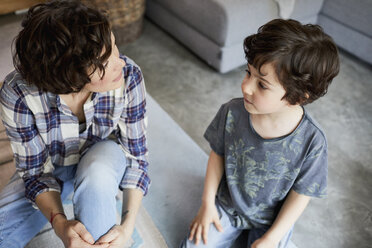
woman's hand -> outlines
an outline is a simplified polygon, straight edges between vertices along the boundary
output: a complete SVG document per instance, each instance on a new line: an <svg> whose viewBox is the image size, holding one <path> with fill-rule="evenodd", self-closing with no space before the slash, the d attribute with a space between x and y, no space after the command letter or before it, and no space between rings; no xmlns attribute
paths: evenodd
<svg viewBox="0 0 372 248"><path fill-rule="evenodd" d="M67 248L107 248L109 244L105 244L95 245L94 240L92 236L86 229L84 225L80 222L76 220L68 220L64 218L59 218L54 221L53 227L57 235L62 241Z"/></svg>
<svg viewBox="0 0 372 248"><path fill-rule="evenodd" d="M219 215L216 207L214 203L210 204L202 204L202 205L199 210L197 215L192 222L190 226L190 233L189 240L192 241L195 237L195 244L198 245L201 239L202 236L205 245L206 243L207 245L208 237L208 233L210 226L211 223L213 223L218 231L221 232L223 231L220 221Z"/></svg>
<svg viewBox="0 0 372 248"><path fill-rule="evenodd" d="M106 234L96 241L96 244L106 244L108 248L122 248L128 241L132 235L132 234L134 230L134 225L130 224L124 222L122 225L116 225L111 228Z"/></svg>

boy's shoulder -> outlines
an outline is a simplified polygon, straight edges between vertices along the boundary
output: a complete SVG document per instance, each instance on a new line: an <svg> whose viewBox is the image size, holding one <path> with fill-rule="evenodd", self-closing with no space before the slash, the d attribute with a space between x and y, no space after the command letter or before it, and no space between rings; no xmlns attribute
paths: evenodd
<svg viewBox="0 0 372 248"><path fill-rule="evenodd" d="M244 102L243 98L234 98L225 103L223 105L222 103L221 109L227 110L240 111L245 110L244 106Z"/></svg>
<svg viewBox="0 0 372 248"><path fill-rule="evenodd" d="M231 120L231 118L236 119L249 114L246 110L244 106L244 99L242 98L234 98L221 105L219 110L215 116L219 118L217 119L222 119L226 121Z"/></svg>
<svg viewBox="0 0 372 248"><path fill-rule="evenodd" d="M314 141L316 140L318 144L323 144L326 148L327 146L327 139L324 131L322 127L313 117L309 111L304 108L304 116L301 125L299 126L307 136L311 136Z"/></svg>

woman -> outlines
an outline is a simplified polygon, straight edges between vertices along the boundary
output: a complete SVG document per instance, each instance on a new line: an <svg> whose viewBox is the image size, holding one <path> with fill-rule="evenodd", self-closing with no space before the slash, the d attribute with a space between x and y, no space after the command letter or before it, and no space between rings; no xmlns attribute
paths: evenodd
<svg viewBox="0 0 372 248"><path fill-rule="evenodd" d="M0 194L0 247L24 247L40 230L48 220L66 247L122 247L129 239L133 231L136 216L143 197L147 192L150 182L147 172L148 168L146 143L145 88L142 74L138 66L128 58L119 54L107 17L95 9L89 8L77 1L54 1L32 6L22 24L23 28L15 39L14 64L17 70L7 75L0 93L0 113L12 146L18 174L14 175L11 182L16 182L19 177L23 179L24 184L15 188L8 185ZM119 188L126 191L128 195L123 218L120 225L116 225L116 216L115 197ZM75 220L67 220L61 202L72 190Z"/></svg>

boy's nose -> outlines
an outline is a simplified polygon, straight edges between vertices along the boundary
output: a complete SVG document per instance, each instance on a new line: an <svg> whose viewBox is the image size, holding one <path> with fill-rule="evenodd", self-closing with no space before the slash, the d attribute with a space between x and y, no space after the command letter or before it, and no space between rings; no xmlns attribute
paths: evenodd
<svg viewBox="0 0 372 248"><path fill-rule="evenodd" d="M253 83L251 83L249 79L245 78L244 78L241 86L242 90L243 93L245 94L252 95L253 91Z"/></svg>

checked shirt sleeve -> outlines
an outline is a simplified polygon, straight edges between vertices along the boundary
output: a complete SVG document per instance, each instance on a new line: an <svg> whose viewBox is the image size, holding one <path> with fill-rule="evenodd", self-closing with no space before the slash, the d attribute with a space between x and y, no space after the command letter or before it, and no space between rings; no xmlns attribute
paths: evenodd
<svg viewBox="0 0 372 248"><path fill-rule="evenodd" d="M0 113L8 136L10 140L14 156L17 171L25 183L25 195L33 204L37 195L43 192L50 191L56 191L60 192L60 186L56 180L52 175L53 167L46 147L36 127L33 113L25 103L25 96L21 89L16 85L12 88L6 81L0 93Z"/></svg>
<svg viewBox="0 0 372 248"><path fill-rule="evenodd" d="M124 151L127 155L127 167L121 182L120 187L121 189L128 188L134 188L142 190L143 194L146 195L150 184L150 179L148 175L148 153L146 139L147 118L146 115L146 93L145 86L141 71L137 66L127 63L125 75L127 75L126 81L125 100L124 108L118 125L120 130L119 135L119 141Z"/></svg>

